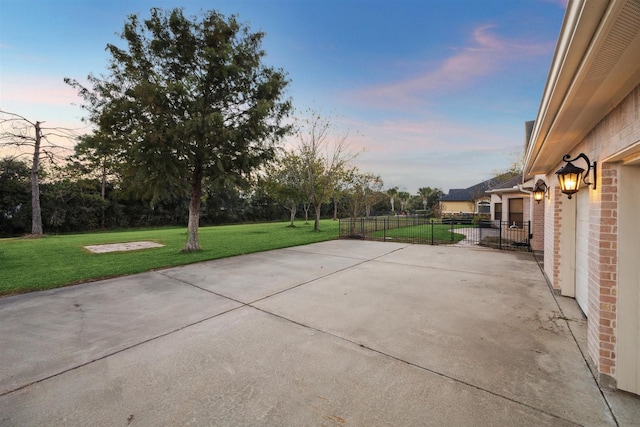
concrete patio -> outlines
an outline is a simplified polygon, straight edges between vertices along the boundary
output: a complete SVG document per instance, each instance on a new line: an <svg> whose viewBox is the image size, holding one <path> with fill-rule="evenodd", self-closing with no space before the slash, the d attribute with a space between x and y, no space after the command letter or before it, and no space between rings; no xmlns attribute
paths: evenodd
<svg viewBox="0 0 640 427"><path fill-rule="evenodd" d="M639 425L640 401L635 395L599 389L580 349L585 344L585 321L574 300L553 296L532 254L484 249L341 240L237 257L0 299L0 426L72 425L77 426L269 425L278 426L417 426L421 425L490 426Z"/></svg>

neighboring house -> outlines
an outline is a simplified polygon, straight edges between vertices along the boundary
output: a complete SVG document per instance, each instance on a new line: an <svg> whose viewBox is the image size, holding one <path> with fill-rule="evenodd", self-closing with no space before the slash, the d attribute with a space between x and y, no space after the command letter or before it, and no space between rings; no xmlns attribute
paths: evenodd
<svg viewBox="0 0 640 427"><path fill-rule="evenodd" d="M496 185L486 192L490 195L490 212L492 220L506 222L513 224L519 225L530 220L529 209L529 192L522 191L522 174L520 174L502 183Z"/></svg>
<svg viewBox="0 0 640 427"><path fill-rule="evenodd" d="M539 206L544 218L544 272L552 287L560 294L575 298L587 318L587 356L594 365L600 384L640 394L640 0L621 0L601 1L569 0L553 60L531 136L525 151L524 177L531 187L542 181L549 189ZM586 159L581 158L571 163L588 171L587 182L571 198L561 192L557 171L567 165L563 158L568 153L572 159L583 153L595 169L588 168Z"/></svg>
<svg viewBox="0 0 640 427"><path fill-rule="evenodd" d="M495 179L490 179L465 189L452 189L439 200L441 216L462 215L490 214L490 197L486 192L496 183Z"/></svg>
<svg viewBox="0 0 640 427"><path fill-rule="evenodd" d="M531 181L523 183L523 175L520 174L508 180L495 186L486 192L490 195L490 215L496 226L502 224L502 227L516 227L525 229L529 234L529 244L532 250L542 252L544 245L544 228L543 230L544 219L541 214L537 215L537 211L542 212L536 205L532 198L532 192L533 186Z"/></svg>

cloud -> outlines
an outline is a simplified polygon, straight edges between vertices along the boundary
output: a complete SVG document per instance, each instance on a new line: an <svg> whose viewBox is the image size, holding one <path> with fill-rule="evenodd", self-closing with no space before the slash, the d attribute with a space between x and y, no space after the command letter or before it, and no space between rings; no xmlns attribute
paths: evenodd
<svg viewBox="0 0 640 427"><path fill-rule="evenodd" d="M366 151L378 152L391 151L401 151L405 152L435 150L475 150L498 151L514 142L508 135L513 134L510 130L493 123L481 126L471 123L455 122L442 118L416 121L403 119L391 120L385 120L380 122L360 121L351 121L350 128L359 129L361 135L351 139L355 145L366 147Z"/></svg>
<svg viewBox="0 0 640 427"><path fill-rule="evenodd" d="M350 138L353 149L366 148L354 163L362 170L381 175L386 188L397 186L411 192L422 186L440 187L444 189L461 187L465 188L490 177L494 171L506 169L509 165L509 157L512 153L521 151L521 141L511 136L520 129L511 129L508 124L494 124L478 125L470 123L453 122L449 120L437 120L415 121L403 119L383 121L379 123L368 121L351 121L348 127L360 129L360 135Z"/></svg>
<svg viewBox="0 0 640 427"><path fill-rule="evenodd" d="M346 94L347 99L355 103L370 106L389 108L405 105L413 105L426 102L427 94L442 93L462 90L482 78L495 73L509 61L519 60L547 53L555 47L553 42L534 43L501 38L492 31L495 27L492 23L477 27L473 32L470 44L466 47L453 49L454 54L444 59L434 67L427 69L421 74L403 79L350 92Z"/></svg>
<svg viewBox="0 0 640 427"><path fill-rule="evenodd" d="M2 81L2 89L0 101L3 105L7 102L15 102L55 106L68 106L73 103L78 103L82 101L78 96L76 90L65 84L62 78L58 79L48 76L26 75L24 76L3 76Z"/></svg>

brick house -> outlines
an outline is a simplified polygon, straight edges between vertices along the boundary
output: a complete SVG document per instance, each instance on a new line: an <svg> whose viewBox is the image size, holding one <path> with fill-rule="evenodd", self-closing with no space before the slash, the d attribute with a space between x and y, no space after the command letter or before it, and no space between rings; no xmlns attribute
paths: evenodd
<svg viewBox="0 0 640 427"><path fill-rule="evenodd" d="M595 367L600 384L640 394L640 0L615 0L605 1L569 0L538 114L525 150L524 165L524 181L544 181L549 190L534 212L543 217L544 272L551 285L559 294L575 298L587 318L588 340L588 358ZM588 159L579 158L573 164L584 169L587 176L578 192L569 197L561 192L556 172L567 163L562 159L567 153L572 159L583 153Z"/></svg>

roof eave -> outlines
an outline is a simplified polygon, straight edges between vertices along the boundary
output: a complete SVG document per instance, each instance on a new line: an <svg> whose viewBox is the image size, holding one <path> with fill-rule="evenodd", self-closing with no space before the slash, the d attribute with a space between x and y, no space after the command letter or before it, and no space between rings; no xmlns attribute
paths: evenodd
<svg viewBox="0 0 640 427"><path fill-rule="evenodd" d="M622 14L625 7L636 7L629 1L602 1L570 0L567 9L532 134L525 151L524 164L524 173L526 180L537 174L548 174L560 161L562 156L570 152L593 128L607 114L640 82L640 31L625 41L626 47L614 63L606 63L603 52L610 49L605 44L607 36L618 29L620 15L628 17L629 13ZM608 67L604 75L595 75L603 66Z"/></svg>

